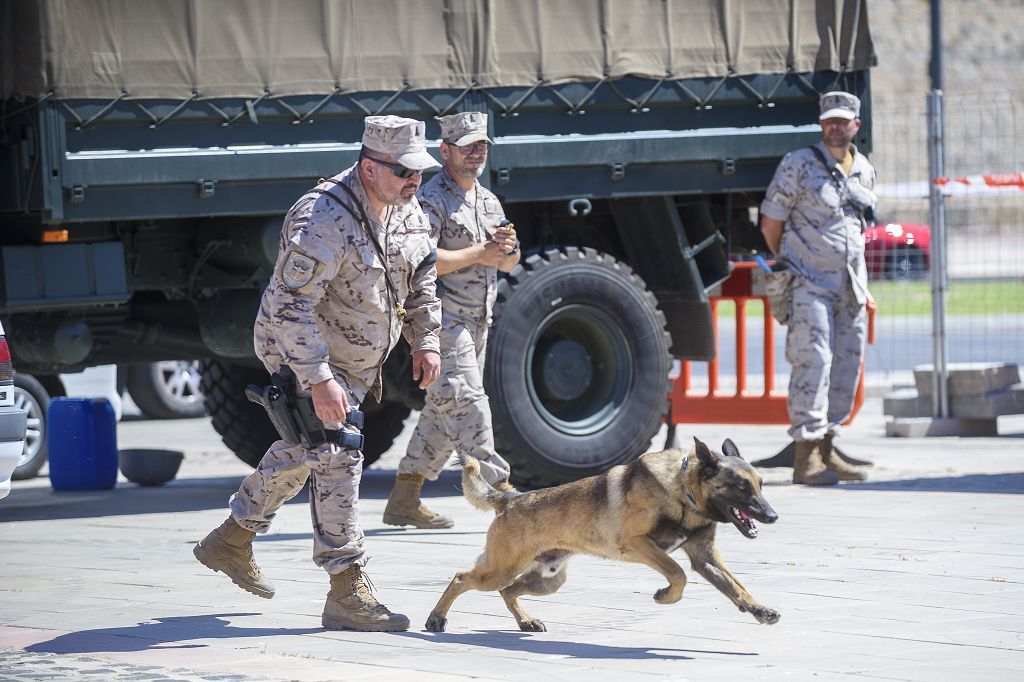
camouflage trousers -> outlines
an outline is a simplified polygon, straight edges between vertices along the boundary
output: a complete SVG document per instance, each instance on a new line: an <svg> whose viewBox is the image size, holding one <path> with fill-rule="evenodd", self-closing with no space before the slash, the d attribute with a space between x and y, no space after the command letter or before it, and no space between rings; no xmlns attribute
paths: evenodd
<svg viewBox="0 0 1024 682"><path fill-rule="evenodd" d="M300 445L279 440L270 447L255 471L243 480L238 490L229 500L232 517L243 527L257 533L265 533L281 506L300 492L308 479L314 542L313 562L331 574L339 573L355 562L365 566L364 535L358 521L358 501L363 459L361 451L326 443L309 450ZM358 433L352 426L327 422L328 428Z"/></svg>
<svg viewBox="0 0 1024 682"><path fill-rule="evenodd" d="M435 480L453 453L457 452L477 458L481 463L481 473L488 482L493 483L509 479L510 468L507 462L495 452L490 405L483 387L483 375L487 334L487 324L472 325L446 320L440 332L441 372L439 379L427 389L425 403L404 458L399 462L398 473L417 473L430 480Z"/></svg>
<svg viewBox="0 0 1024 682"><path fill-rule="evenodd" d="M851 413L864 352L867 319L865 306L857 302L849 282L841 292L816 290L797 282L793 290L792 317L788 327L786 343L786 357L791 369L787 406L791 423L789 434L793 440L819 440L829 433L836 433Z"/></svg>

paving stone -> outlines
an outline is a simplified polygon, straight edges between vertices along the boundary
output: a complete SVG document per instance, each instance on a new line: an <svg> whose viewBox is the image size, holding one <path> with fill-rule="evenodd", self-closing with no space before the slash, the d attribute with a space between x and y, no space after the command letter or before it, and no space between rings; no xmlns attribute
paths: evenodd
<svg viewBox="0 0 1024 682"><path fill-rule="evenodd" d="M318 623L328 581L310 560L312 539L305 491L280 510L269 533L255 541L255 556L279 589L273 601L256 599L194 562L192 545L224 519L226 501L248 469L224 450L206 420L122 423L118 439L125 447L174 442L184 433L193 444L175 482L144 494L119 488L87 499L53 494L45 479L15 482L14 491L0 505L0 679L25 680L269 680L348 681L692 679L710 682L756 679L1015 679L1024 666L1024 585L1020 581L1024 541L1017 529L1024 507L1024 416L1001 417L1002 437L887 439L881 399L871 397L838 443L850 453L874 460L867 482L820 489L792 485L788 468L763 470L765 495L781 516L752 542L730 526L718 526L717 549L730 569L757 599L782 613L778 625L760 626L693 571L681 551L673 555L689 576L684 598L674 605L657 605L651 597L666 581L647 567L582 556L573 558L565 586L553 595L523 598L525 609L548 624L547 633L521 633L498 595L469 592L454 603L447 633L425 633L423 623L453 574L474 565L493 515L473 510L460 495L458 472L446 471L423 489L431 508L456 518L455 529L411 532L383 525L381 517L403 441L363 474L360 507L377 597L413 620L409 633L325 632ZM784 427L693 424L682 429L712 444L731 437L749 461L772 455L788 442Z"/></svg>

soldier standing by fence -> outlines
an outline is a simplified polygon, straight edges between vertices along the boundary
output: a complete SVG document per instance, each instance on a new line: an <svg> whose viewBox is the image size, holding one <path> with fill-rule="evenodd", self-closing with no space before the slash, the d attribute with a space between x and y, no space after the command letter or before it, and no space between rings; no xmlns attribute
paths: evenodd
<svg viewBox="0 0 1024 682"><path fill-rule="evenodd" d="M443 170L423 186L418 197L431 222L431 240L437 245L437 269L442 291L441 378L427 390L426 402L405 456L399 464L397 478L382 519L389 525L410 525L422 528L450 528L454 521L427 509L419 498L424 479L435 480L454 451L478 458L485 479L500 490L511 490L509 465L494 449L490 407L482 384L488 326L496 297L497 271L508 272L520 261L519 243L514 229L506 219L499 200L477 181L486 163L489 140L486 113L467 112L441 117Z"/></svg>
<svg viewBox="0 0 1024 682"><path fill-rule="evenodd" d="M860 100L852 94L836 91L821 96L822 142L790 153L780 163L761 206L761 228L769 247L788 268L789 295L781 305L789 306L786 357L792 368L788 394L789 434L795 442L793 482L812 485L830 485L842 480L864 480L864 471L845 462L833 448L833 439L852 410L866 339L866 306L870 299L864 255L864 229L873 218L875 170L852 143L860 125Z"/></svg>
<svg viewBox="0 0 1024 682"><path fill-rule="evenodd" d="M415 197L424 170L439 165L426 151L423 122L392 116L367 117L358 164L303 194L286 215L276 269L263 297L255 327L255 350L270 373L287 366L293 371L303 392L311 392L315 413L333 433L333 439L312 448L282 440L275 442L230 500L231 516L195 547L196 558L211 569L225 572L237 585L258 596L271 598L275 590L256 564L251 550L254 534L266 532L278 509L300 491L309 478L314 540L313 561L330 573L330 588L322 618L324 628L384 631L407 630L409 618L389 611L372 596L363 568L367 559L356 512L362 466L361 433L345 420L369 391L380 399L382 365L404 329L413 351L413 375L424 389L436 380L440 369L439 344L440 305L435 292L434 254L429 239L429 224Z"/></svg>

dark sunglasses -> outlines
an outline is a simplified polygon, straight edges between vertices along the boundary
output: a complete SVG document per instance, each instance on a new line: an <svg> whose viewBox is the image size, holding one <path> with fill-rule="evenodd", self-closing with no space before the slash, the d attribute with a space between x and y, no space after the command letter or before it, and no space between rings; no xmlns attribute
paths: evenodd
<svg viewBox="0 0 1024 682"><path fill-rule="evenodd" d="M402 179L409 179L422 172L422 171L408 168L400 164L388 162L371 157L363 155L362 154L361 159L367 159L373 162L386 167L390 169L395 176Z"/></svg>

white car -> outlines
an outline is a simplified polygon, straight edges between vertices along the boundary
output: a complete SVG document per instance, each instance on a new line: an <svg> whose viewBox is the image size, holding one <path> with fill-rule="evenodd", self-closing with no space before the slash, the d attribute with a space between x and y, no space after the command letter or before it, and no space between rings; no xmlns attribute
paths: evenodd
<svg viewBox="0 0 1024 682"><path fill-rule="evenodd" d="M25 446L27 415L25 410L15 405L14 372L9 349L1 322L0 325L0 500L8 495L11 488L11 477L22 456Z"/></svg>

